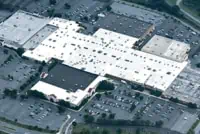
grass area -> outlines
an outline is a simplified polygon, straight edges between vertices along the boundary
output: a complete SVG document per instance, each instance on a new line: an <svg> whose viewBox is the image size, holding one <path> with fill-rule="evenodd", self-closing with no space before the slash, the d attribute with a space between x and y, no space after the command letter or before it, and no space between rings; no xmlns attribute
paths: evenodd
<svg viewBox="0 0 200 134"><path fill-rule="evenodd" d="M8 129L10 130L15 131L17 131L15 129L5 126L2 127Z"/></svg>
<svg viewBox="0 0 200 134"><path fill-rule="evenodd" d="M168 5L172 6L176 5L177 0L165 0L167 4L170 4Z"/></svg>
<svg viewBox="0 0 200 134"><path fill-rule="evenodd" d="M148 2L145 0L123 0L126 1L140 4L146 4ZM176 1L178 0L164 0L171 6L176 5Z"/></svg>
<svg viewBox="0 0 200 134"><path fill-rule="evenodd" d="M200 20L200 14L198 10L196 10L198 9L194 7L190 7L183 4L183 2L180 3L180 8L187 12L199 20ZM199 6L200 6L200 5L196 5Z"/></svg>
<svg viewBox="0 0 200 134"><path fill-rule="evenodd" d="M87 133L95 133L95 132L99 134L104 133L105 131L109 132L106 134L120 134L118 133L123 134L135 134L134 130L135 131L133 128L128 129L122 128L121 129L118 125L118 127L112 126L111 127L105 126L87 125L89 124L85 125L87 124L78 124L77 126L73 128L72 134L80 134L84 132ZM138 130L140 131L140 134L158 134L154 132L152 132L146 131L146 132Z"/></svg>
<svg viewBox="0 0 200 134"><path fill-rule="evenodd" d="M57 131L46 129L40 128L36 126L31 126L23 124L10 120L7 119L3 117L0 117L0 121L5 122L9 124L10 124L23 128L30 130L41 132L49 134L55 134L56 132Z"/></svg>
<svg viewBox="0 0 200 134"><path fill-rule="evenodd" d="M6 133L0 130L0 134L8 134L10 133Z"/></svg>
<svg viewBox="0 0 200 134"><path fill-rule="evenodd" d="M106 128L106 129L101 127L97 128L99 127L95 127L90 125L81 124L78 124L77 126L73 128L73 130L72 134L81 134L81 132L89 130L90 132L94 133L96 131L100 132L101 134L103 130L107 130L109 133L110 134L114 134L117 132L113 129L110 129ZM124 131L120 134L127 134L129 134Z"/></svg>
<svg viewBox="0 0 200 134"><path fill-rule="evenodd" d="M194 134L195 133L194 130L200 122L200 120L197 120L192 126L187 133L188 134Z"/></svg>

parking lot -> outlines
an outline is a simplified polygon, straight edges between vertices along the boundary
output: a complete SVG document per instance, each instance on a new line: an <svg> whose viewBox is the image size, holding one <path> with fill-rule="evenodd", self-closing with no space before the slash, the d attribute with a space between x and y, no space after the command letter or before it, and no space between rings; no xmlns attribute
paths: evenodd
<svg viewBox="0 0 200 134"><path fill-rule="evenodd" d="M65 114L61 115L58 113L57 112L57 107L51 104L46 103L39 100L37 100L29 99L22 102L19 102L19 100L14 100L7 98L0 100L0 116L14 121L15 120L17 119L17 122L24 124L33 126L37 126L41 128L47 128L47 126L52 130L58 130L67 117Z"/></svg>
<svg viewBox="0 0 200 134"><path fill-rule="evenodd" d="M188 120L189 115L184 117L182 116L185 112L189 112L192 116L193 115L195 111L187 108L183 106L160 99L141 93L136 93L136 91L127 86L123 84L117 87L117 89L106 95L102 95L101 100L97 100L94 96L93 100L81 111L95 116L93 117L101 117L102 113L106 113L108 118L110 113L115 113L115 119L133 120L139 117L142 120L148 120L154 123L158 121L162 120L164 124L163 124L165 128L171 128L178 119L179 121L181 117L184 120ZM131 109L131 107L133 104L137 107Z"/></svg>
<svg viewBox="0 0 200 134"><path fill-rule="evenodd" d="M156 26L161 24L165 19L165 18L162 14L158 14L158 13L150 9L146 10L148 9L143 9L143 7L138 5L135 5L131 3L125 2L119 0L115 2L111 5L112 9L112 13L113 12L117 14L126 15L124 16L136 18L139 20L153 24Z"/></svg>
<svg viewBox="0 0 200 134"><path fill-rule="evenodd" d="M180 22L176 20L173 18L170 17L164 21L163 22L163 23L156 28L155 34L162 35L160 36L165 36L179 41L187 43L191 45L191 49L190 54L191 56L195 54L197 49L199 48L200 44L199 37L200 39L200 34L197 33L190 28L184 25Z"/></svg>
<svg viewBox="0 0 200 134"><path fill-rule="evenodd" d="M10 89L19 89L21 85L23 85L29 78L37 73L39 65L35 63L23 60L13 51L6 48L4 48L0 47L0 55L1 53L0 62L0 83L1 83L0 87L1 91L2 91L7 88Z"/></svg>
<svg viewBox="0 0 200 134"><path fill-rule="evenodd" d="M91 18L95 16L100 12L105 9L105 8L108 4L109 3L99 2L101 1L87 0L80 0L82 1L78 0L79 1L74 0L76 1L69 1L69 5L72 5L70 9L69 9L65 15L67 17L73 20L78 21L82 20L85 17Z"/></svg>
<svg viewBox="0 0 200 134"><path fill-rule="evenodd" d="M56 0L56 4L54 5L50 5L49 0L42 0L38 1L30 0L15 0L9 1L11 0L5 0L4 3L4 4L9 5L13 9L15 10L20 9L34 13L36 13L47 16L49 15L48 11L50 11L50 10L54 12L53 14L61 14L62 17L67 18L74 19L72 20L79 21L81 20L79 19L85 16L89 16L88 17L96 14L104 8L108 4L106 3L94 0ZM65 6L66 3L70 6L68 7Z"/></svg>

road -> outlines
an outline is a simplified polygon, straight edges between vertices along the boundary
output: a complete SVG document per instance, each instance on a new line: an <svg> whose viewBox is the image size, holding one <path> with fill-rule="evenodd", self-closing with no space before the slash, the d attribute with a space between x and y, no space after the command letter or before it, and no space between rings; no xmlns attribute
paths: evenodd
<svg viewBox="0 0 200 134"><path fill-rule="evenodd" d="M64 132L65 129L65 125L66 126L71 117L70 115L67 115L68 118L67 119L61 126L58 133L56 134L64 134L65 130Z"/></svg>
<svg viewBox="0 0 200 134"><path fill-rule="evenodd" d="M73 119L66 128L65 133L66 134L71 134L72 130L73 129L69 127L71 127L73 122L77 120L75 119Z"/></svg>
<svg viewBox="0 0 200 134"><path fill-rule="evenodd" d="M20 127L16 125L11 124L6 122L0 121L0 130L7 133L12 134L22 134L26 133L27 134L47 134L49 133L45 133L37 131L31 130L24 128Z"/></svg>

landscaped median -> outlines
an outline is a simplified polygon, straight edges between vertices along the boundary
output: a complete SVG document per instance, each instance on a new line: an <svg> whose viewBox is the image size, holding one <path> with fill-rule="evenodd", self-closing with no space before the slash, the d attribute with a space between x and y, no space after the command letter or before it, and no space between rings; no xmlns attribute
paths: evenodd
<svg viewBox="0 0 200 134"><path fill-rule="evenodd" d="M0 130L0 134L8 134L10 133L6 133Z"/></svg>
<svg viewBox="0 0 200 134"><path fill-rule="evenodd" d="M7 119L4 117L0 117L0 121L5 122L9 124L15 125L15 126L30 130L35 131L36 131L49 134L55 134L58 132L54 130L50 130L49 128L44 129L46 128L41 128L37 126L32 126L24 124L22 124L16 121L17 120L14 121ZM0 131L0 134L4 134L5 133L1 133Z"/></svg>
<svg viewBox="0 0 200 134"><path fill-rule="evenodd" d="M198 125L200 122L200 120L197 120L192 126L187 133L188 134L195 134L194 130Z"/></svg>

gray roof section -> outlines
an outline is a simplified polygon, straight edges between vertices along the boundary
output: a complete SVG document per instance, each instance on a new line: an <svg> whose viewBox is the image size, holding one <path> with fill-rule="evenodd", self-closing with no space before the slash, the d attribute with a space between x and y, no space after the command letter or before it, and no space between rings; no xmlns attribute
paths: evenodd
<svg viewBox="0 0 200 134"><path fill-rule="evenodd" d="M56 27L52 25L48 25L48 24L45 26L35 34L25 43L23 47L26 49L33 49L35 48L50 35L55 31L57 30L57 27Z"/></svg>
<svg viewBox="0 0 200 134"><path fill-rule="evenodd" d="M5 21L0 24L0 38L6 41L11 42L16 42L12 44L15 45L13 44L17 43L18 47L22 47L23 44L37 32L43 27L50 21L50 19L26 12L20 10L18 11Z"/></svg>

